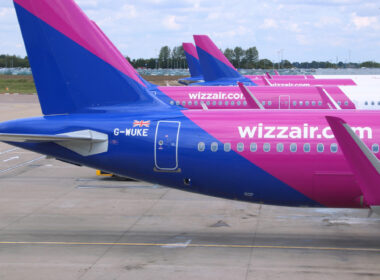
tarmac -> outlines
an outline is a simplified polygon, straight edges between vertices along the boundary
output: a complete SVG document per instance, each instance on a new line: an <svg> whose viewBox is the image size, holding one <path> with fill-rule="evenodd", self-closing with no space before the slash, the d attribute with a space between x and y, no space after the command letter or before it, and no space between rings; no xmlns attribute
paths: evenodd
<svg viewBox="0 0 380 280"><path fill-rule="evenodd" d="M0 143L0 279L207 279L380 279L380 217L375 215L368 218L368 210L290 208L258 205L220 199L183 192L143 182L134 182L96 176L95 170L71 165L30 152ZM0 95L0 121L24 117L37 116L41 114L37 98L31 95Z"/></svg>

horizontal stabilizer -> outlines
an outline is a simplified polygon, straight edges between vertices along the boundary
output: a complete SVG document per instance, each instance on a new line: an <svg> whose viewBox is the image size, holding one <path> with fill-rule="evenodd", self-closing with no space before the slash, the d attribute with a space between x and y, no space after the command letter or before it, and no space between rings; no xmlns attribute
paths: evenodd
<svg viewBox="0 0 380 280"><path fill-rule="evenodd" d="M341 107L337 103L325 89L321 87L317 87L318 92L319 92L322 99L324 103L326 103L329 107L331 109L337 110L341 110Z"/></svg>
<svg viewBox="0 0 380 280"><path fill-rule="evenodd" d="M0 141L6 142L25 143L41 143L52 142L62 146L79 154L83 156L87 156L102 153L107 152L108 148L108 136L105 134L90 130L84 130L62 134L53 135L35 134L8 134L0 133Z"/></svg>
<svg viewBox="0 0 380 280"><path fill-rule="evenodd" d="M336 117L326 116L326 118L342 151L358 182L364 198L367 204L378 214L380 214L380 188L380 162L370 149L367 146L355 133L345 121Z"/></svg>
<svg viewBox="0 0 380 280"><path fill-rule="evenodd" d="M257 109L265 109L258 99L253 95L253 94L243 83L239 82L238 84L240 89L242 92L250 108Z"/></svg>

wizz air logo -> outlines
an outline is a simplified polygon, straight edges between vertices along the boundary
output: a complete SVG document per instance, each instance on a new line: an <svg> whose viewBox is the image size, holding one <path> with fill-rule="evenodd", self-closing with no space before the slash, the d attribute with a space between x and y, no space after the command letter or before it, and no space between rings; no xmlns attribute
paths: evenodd
<svg viewBox="0 0 380 280"><path fill-rule="evenodd" d="M333 139L334 136L330 127L311 126L308 124L303 124L303 126L267 126L261 123L256 126L244 126L246 127L239 126L237 127L241 138L247 138L254 139L252 138L263 139ZM373 139L372 128L368 127L352 127L353 131L362 139Z"/></svg>
<svg viewBox="0 0 380 280"><path fill-rule="evenodd" d="M197 93L189 93L189 99L194 100L242 100L244 99L244 95L241 93L225 93L221 92L207 93L199 92Z"/></svg>

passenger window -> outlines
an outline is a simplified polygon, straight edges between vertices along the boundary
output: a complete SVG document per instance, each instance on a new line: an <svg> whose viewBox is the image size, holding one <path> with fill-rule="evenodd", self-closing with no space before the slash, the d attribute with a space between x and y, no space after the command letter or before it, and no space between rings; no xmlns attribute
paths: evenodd
<svg viewBox="0 0 380 280"><path fill-rule="evenodd" d="M315 106L316 105L316 101L312 101L312 106Z"/></svg>
<svg viewBox="0 0 380 280"><path fill-rule="evenodd" d="M318 101L318 106L322 106L322 101Z"/></svg>
<svg viewBox="0 0 380 280"><path fill-rule="evenodd" d="M290 151L294 153L295 152L297 152L297 144L296 143L292 143L290 146Z"/></svg>
<svg viewBox="0 0 380 280"><path fill-rule="evenodd" d="M235 104L235 102L233 101L231 101L231 106L234 106Z"/></svg>
<svg viewBox="0 0 380 280"><path fill-rule="evenodd" d="M222 101L219 101L218 105L219 104L220 107L223 103Z"/></svg>
<svg viewBox="0 0 380 280"><path fill-rule="evenodd" d="M211 144L211 151L213 152L217 152L218 148L218 143L214 142Z"/></svg>
<svg viewBox="0 0 380 280"><path fill-rule="evenodd" d="M224 151L226 152L230 152L231 150L231 144L229 143L225 143L224 146Z"/></svg>
<svg viewBox="0 0 380 280"><path fill-rule="evenodd" d="M240 106L241 105L241 101L237 101L237 105Z"/></svg>
<svg viewBox="0 0 380 280"><path fill-rule="evenodd" d="M188 105L191 106L192 105L192 101L188 101Z"/></svg>
<svg viewBox="0 0 380 280"><path fill-rule="evenodd" d="M225 106L228 106L229 104L229 102L227 101L225 101Z"/></svg>
<svg viewBox="0 0 380 280"><path fill-rule="evenodd" d="M252 152L256 152L257 150L257 144L255 143L251 143L250 146L250 151Z"/></svg>
<svg viewBox="0 0 380 280"><path fill-rule="evenodd" d="M269 152L271 149L271 145L268 143L264 143L263 147L263 151L265 152Z"/></svg>
<svg viewBox="0 0 380 280"><path fill-rule="evenodd" d="M272 101L268 101L268 106L271 106L272 105Z"/></svg>
<svg viewBox="0 0 380 280"><path fill-rule="evenodd" d="M373 144L372 146L372 150L374 153L378 153L379 151L379 145L377 144Z"/></svg>
<svg viewBox="0 0 380 280"><path fill-rule="evenodd" d="M375 104L374 100L373 102L372 100L371 105L374 106Z"/></svg>
<svg viewBox="0 0 380 280"><path fill-rule="evenodd" d="M217 102L215 101L213 101L212 104L214 106L216 106Z"/></svg>
<svg viewBox="0 0 380 280"><path fill-rule="evenodd" d="M198 151L201 152L205 151L205 143L203 142L199 142L198 145Z"/></svg>
<svg viewBox="0 0 380 280"><path fill-rule="evenodd" d="M237 147L238 152L243 152L244 150L244 144L243 143L239 143L238 142Z"/></svg>
<svg viewBox="0 0 380 280"><path fill-rule="evenodd" d="M332 153L336 153L338 150L338 145L335 143L334 143L330 145L330 150Z"/></svg>
<svg viewBox="0 0 380 280"><path fill-rule="evenodd" d="M283 152L284 150L284 145L282 143L278 143L276 146L277 153L278 152Z"/></svg>
<svg viewBox="0 0 380 280"><path fill-rule="evenodd" d="M367 100L364 104L367 106L368 105L368 101Z"/></svg>
<svg viewBox="0 0 380 280"><path fill-rule="evenodd" d="M293 106L296 106L297 105L297 101L293 101Z"/></svg>
<svg viewBox="0 0 380 280"><path fill-rule="evenodd" d="M182 101L182 106L186 106L186 101Z"/></svg>
<svg viewBox="0 0 380 280"><path fill-rule="evenodd" d="M317 145L317 152L321 153L324 152L324 144L320 143L318 144Z"/></svg>
<svg viewBox="0 0 380 280"><path fill-rule="evenodd" d="M211 102L210 104L210 101L208 101L206 102L207 106L210 106Z"/></svg>
<svg viewBox="0 0 380 280"><path fill-rule="evenodd" d="M266 101L262 101L262 105L265 106L266 105Z"/></svg>
<svg viewBox="0 0 380 280"><path fill-rule="evenodd" d="M174 101L170 101L170 105L174 105L176 103Z"/></svg>
<svg viewBox="0 0 380 280"><path fill-rule="evenodd" d="M301 107L303 105L303 101L301 101L299 103Z"/></svg>
<svg viewBox="0 0 380 280"><path fill-rule="evenodd" d="M180 105L180 101L176 101L176 105Z"/></svg>
<svg viewBox="0 0 380 280"><path fill-rule="evenodd" d="M305 104L307 106L309 106L310 102L308 101L306 101Z"/></svg>
<svg viewBox="0 0 380 280"><path fill-rule="evenodd" d="M345 101L344 104L346 106L348 106L349 102L348 104L348 101ZM375 105L374 102L373 105Z"/></svg>
<svg viewBox="0 0 380 280"><path fill-rule="evenodd" d="M341 101L340 101L337 102L340 107L342 103Z"/></svg>
<svg viewBox="0 0 380 280"><path fill-rule="evenodd" d="M194 101L194 105L198 106L196 105L198 105L198 101Z"/></svg>
<svg viewBox="0 0 380 280"><path fill-rule="evenodd" d="M303 148L304 152L308 152L306 153L310 152L311 148L310 149L310 144L309 143L305 143L303 146Z"/></svg>
<svg viewBox="0 0 380 280"><path fill-rule="evenodd" d="M378 101L377 105L380 106L380 101Z"/></svg>
<svg viewBox="0 0 380 280"><path fill-rule="evenodd" d="M243 101L243 105L246 106L247 106L247 101Z"/></svg>

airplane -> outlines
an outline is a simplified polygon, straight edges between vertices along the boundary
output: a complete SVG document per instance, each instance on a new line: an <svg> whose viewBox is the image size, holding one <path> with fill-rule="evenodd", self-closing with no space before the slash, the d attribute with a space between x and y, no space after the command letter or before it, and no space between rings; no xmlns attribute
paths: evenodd
<svg viewBox="0 0 380 280"><path fill-rule="evenodd" d="M186 58L191 76L192 77L182 78L177 81L181 84L187 85L191 83L203 81L203 77L201 67L199 61L198 55L195 46L191 43L184 43L182 44L186 57Z"/></svg>
<svg viewBox="0 0 380 280"><path fill-rule="evenodd" d="M191 110L168 105L146 89L142 83L130 76L119 59L119 55L108 43L73 0L62 1L42 0L13 0L35 80L43 116L0 123L0 140L15 146L53 157L70 163L87 166L114 174L154 183L190 192L254 203L300 207L328 207L357 208L378 210L379 187L372 185L374 192L367 192L367 183L355 179L356 174L364 169L352 169L352 159L347 160L346 147L340 146L339 135L336 140L333 133L339 133L329 122L328 116L343 119L378 159L380 138L380 111L338 110L271 110L261 109L239 110ZM350 145L348 152L360 153L356 146Z"/></svg>
<svg viewBox="0 0 380 280"><path fill-rule="evenodd" d="M168 106L125 72L116 54L73 0L62 1L42 0L13 0L34 76L41 106L44 116L0 123L0 140L9 144L69 162L186 191L247 202L299 207L320 207L369 208L377 212L379 193L377 184L374 192L368 192L366 182L354 179L358 170L351 167L340 141L334 138L335 127L329 124L328 116L344 119L361 140L378 158L380 138L380 111L337 110L191 110ZM355 145L350 145L349 153L360 153Z"/></svg>
<svg viewBox="0 0 380 280"><path fill-rule="evenodd" d="M145 80L123 56L93 20L92 23L99 33L118 57L119 63L123 64L125 71L139 83L141 83L150 91L160 99L168 104L193 109L200 109L207 106L213 109L218 108L235 109L240 108L244 109L249 108L248 104L243 95L236 87L180 87L158 86ZM311 91L303 90L298 87L291 87L283 88L275 87L267 88L258 86L254 90L255 94L265 107L271 109L317 109L328 108L328 104L324 103L320 94L320 90L315 88ZM327 90L326 86L323 90L335 98L342 109L351 109L355 108L350 99L352 97L360 96L362 98L371 95L377 96L377 92L373 93L373 88L371 87L364 96L360 92L351 94L349 99L344 92L351 92L353 88L348 86L344 89L331 87ZM362 102L364 107L372 109L380 107L380 101L373 105L374 101L368 102L366 98L365 101L361 102L354 99L357 106Z"/></svg>
<svg viewBox="0 0 380 280"><path fill-rule="evenodd" d="M243 82L247 85L272 86L284 86L282 87L300 86L304 87L311 86L354 86L357 84L351 79L336 79L338 78L320 79L310 78L304 79L297 77L290 77L292 78L277 76L279 75L272 76L268 73L264 76L260 75L246 76L241 75L225 56L222 52L207 35L193 35L202 69L203 76L205 81L191 84L192 86L207 85L219 86L236 85L239 81ZM254 84L249 84L250 80Z"/></svg>

